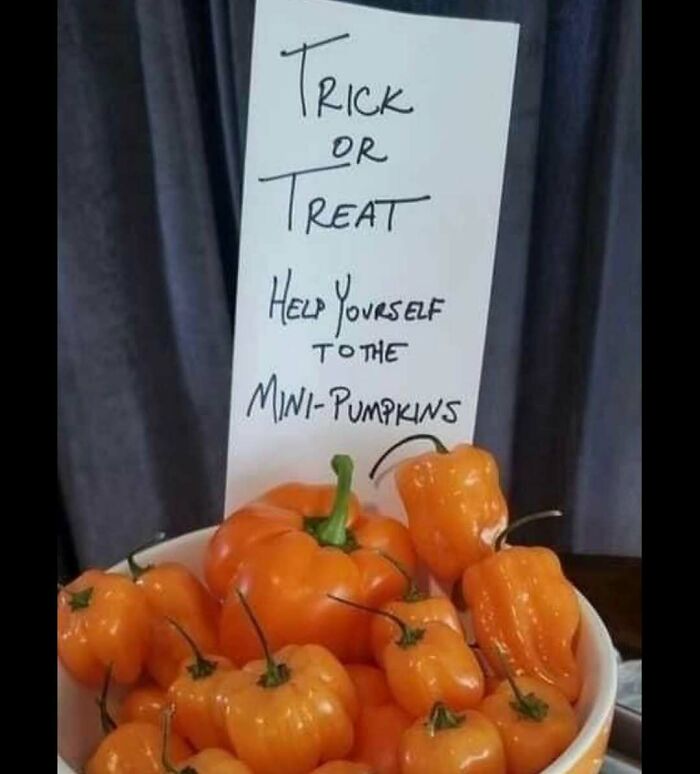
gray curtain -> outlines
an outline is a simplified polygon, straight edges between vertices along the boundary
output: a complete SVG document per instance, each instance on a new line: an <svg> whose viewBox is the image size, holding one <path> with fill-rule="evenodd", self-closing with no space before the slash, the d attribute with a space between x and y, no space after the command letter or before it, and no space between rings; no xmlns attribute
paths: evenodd
<svg viewBox="0 0 700 774"><path fill-rule="evenodd" d="M89 563L109 564L160 528L173 535L218 521L223 501L237 245L254 0L122 0L118 3L58 0L58 379L59 571L68 574ZM556 505L567 508L564 524L533 530L522 540L549 540L562 549L638 556L640 552L640 401L641 4L636 0L482 0L382 0L363 4L415 12L519 21L522 26L502 210L476 439L498 455L514 514Z"/></svg>

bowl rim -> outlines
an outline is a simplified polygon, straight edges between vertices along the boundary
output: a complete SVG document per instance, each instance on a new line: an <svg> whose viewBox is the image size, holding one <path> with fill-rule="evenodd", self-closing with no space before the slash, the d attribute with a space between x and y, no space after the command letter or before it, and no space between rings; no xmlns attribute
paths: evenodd
<svg viewBox="0 0 700 774"><path fill-rule="evenodd" d="M599 678L599 689L596 694L587 718L571 745L540 774L562 774L579 762L596 740L604 727L611 719L617 691L617 661L613 644L606 627L595 609L581 592L576 589L581 609L581 620L585 619L599 650L603 653L601 674ZM139 553L146 562L173 544L183 545L214 533L220 525L215 524L165 540ZM58 754L58 774L75 774L65 761ZM128 567L126 558L106 570L108 572L128 572Z"/></svg>

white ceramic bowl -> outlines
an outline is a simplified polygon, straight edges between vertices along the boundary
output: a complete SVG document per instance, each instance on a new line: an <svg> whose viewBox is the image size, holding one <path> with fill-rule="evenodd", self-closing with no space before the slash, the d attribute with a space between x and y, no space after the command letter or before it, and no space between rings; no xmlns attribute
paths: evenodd
<svg viewBox="0 0 700 774"><path fill-rule="evenodd" d="M576 707L581 726L578 736L564 754L545 770L544 774L595 774L602 765L609 735L616 693L617 667L615 652L605 626L591 605L580 595L582 622L577 651L577 655L584 677L581 695ZM58 774L78 774L101 737L101 733L94 692L84 689L68 676L58 663ZM140 561L156 563L166 561L182 562L201 578L202 557L207 542L216 528L210 527L164 542L140 554ZM110 569L120 572L129 572L125 561Z"/></svg>

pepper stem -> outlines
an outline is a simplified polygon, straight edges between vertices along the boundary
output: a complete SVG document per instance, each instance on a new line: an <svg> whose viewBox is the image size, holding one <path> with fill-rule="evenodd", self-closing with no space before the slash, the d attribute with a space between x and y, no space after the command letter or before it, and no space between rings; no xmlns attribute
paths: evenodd
<svg viewBox="0 0 700 774"><path fill-rule="evenodd" d="M266 664L266 670L257 683L266 688L274 688L286 682L290 678L291 673L287 665L283 663L277 663L270 652L269 647L264 632L245 597L239 588L235 590L243 607L249 619L255 630L264 652Z"/></svg>
<svg viewBox="0 0 700 774"><path fill-rule="evenodd" d="M321 545L343 547L347 541L347 531L346 527L350 500L353 471L353 461L348 455L340 454L334 456L331 461L331 466L337 477L337 483L334 502L330 514L314 528L315 537Z"/></svg>
<svg viewBox="0 0 700 774"><path fill-rule="evenodd" d="M548 518L563 517L563 513L559 510L549 510L528 515L521 518L507 526L497 537L495 543L495 551L501 550L504 540L517 528L529 523Z"/></svg>
<svg viewBox="0 0 700 774"><path fill-rule="evenodd" d="M453 712L442 702L436 702L432 708L426 724L428 726L430 734L433 735L438 731L456 728L462 725L465 720L465 715L460 715Z"/></svg>
<svg viewBox="0 0 700 774"><path fill-rule="evenodd" d="M510 703L511 708L522 716L528 719L540 722L548 715L549 705L532 692L525 694L521 691L514 678L501 648L497 645L496 649L503 671L516 699Z"/></svg>
<svg viewBox="0 0 700 774"><path fill-rule="evenodd" d="M395 643L400 647L405 648L413 646L422 639L425 633L425 629L409 627L405 622L395 615L386 611L371 607L366 606L349 600L338 597L332 594L325 595L335 601L360 610L384 617L391 621L399 627L401 631L401 636Z"/></svg>
<svg viewBox="0 0 700 774"><path fill-rule="evenodd" d="M392 564L397 571L403 576L407 583L407 587L402 597L403 601L410 602L417 602L426 599L427 595L419 589L414 579L407 571L403 564L381 549L374 549L380 556Z"/></svg>
<svg viewBox="0 0 700 774"><path fill-rule="evenodd" d="M134 581L139 579L142 575L154 566L150 565L143 566L138 564L134 558L136 554L161 542L166 537L165 532L161 531L155 534L152 538L133 549L127 557L127 562L131 576Z"/></svg>
<svg viewBox="0 0 700 774"><path fill-rule="evenodd" d="M109 713L107 707L107 697L111 681L113 665L110 663L107 669L100 695L96 700L100 713L100 720L103 732L106 735L118 728L116 723Z"/></svg>
<svg viewBox="0 0 700 774"><path fill-rule="evenodd" d="M170 739L172 717L174 713L174 709L173 705L169 705L163 712L162 735L162 742L161 761L163 768L167 774L197 774L197 770L194 767L188 766L183 769L179 770L171 763L168 757L168 746Z"/></svg>
<svg viewBox="0 0 700 774"><path fill-rule="evenodd" d="M205 678L209 676L215 672L217 668L217 663L204 657L198 646L192 637L173 619L166 617L166 619L181 635L187 642L191 648L195 659L195 663L188 666L187 669L193 680L197 680Z"/></svg>
<svg viewBox="0 0 700 774"><path fill-rule="evenodd" d="M370 480L373 480L378 469L382 462L394 451L398 448L407 443L416 440L430 440L434 445L437 453L442 454L446 454L450 452L445 445L434 435L430 434L413 434L394 444L384 451L372 468L369 474Z"/></svg>

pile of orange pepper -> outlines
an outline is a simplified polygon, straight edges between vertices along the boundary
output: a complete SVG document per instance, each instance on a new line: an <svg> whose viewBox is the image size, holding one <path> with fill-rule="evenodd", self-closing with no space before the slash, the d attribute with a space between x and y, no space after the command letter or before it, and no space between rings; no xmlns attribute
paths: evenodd
<svg viewBox="0 0 700 774"><path fill-rule="evenodd" d="M494 457L467 443L448 450L437 438L421 434L395 444L387 454L416 439L430 440L435 450L401 461L394 474L408 523L364 509L352 491L353 462L347 455L336 455L331 462L336 484L283 483L234 512L220 525L204 551L201 578L179 563L141 566L133 553L128 559L129 575L90 569L58 592L58 656L71 677L98 692L104 737L83 769L93 774L538 774L569 746L578 732L573 706L582 685L574 650L579 623L578 599L555 554L547 548L510 546L505 542L514 528L549 512L510 523ZM422 566L448 591L458 587L469 614L476 643L467 643L462 618L448 595L430 596L416 581ZM108 708L110 683L131 686L114 717Z"/></svg>

